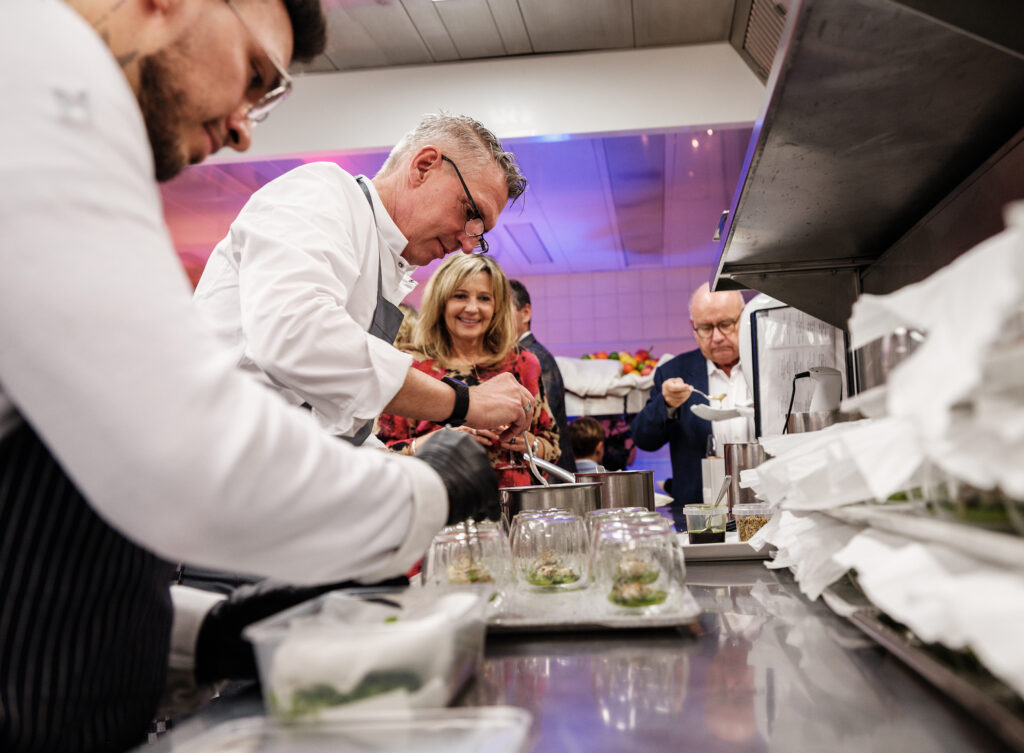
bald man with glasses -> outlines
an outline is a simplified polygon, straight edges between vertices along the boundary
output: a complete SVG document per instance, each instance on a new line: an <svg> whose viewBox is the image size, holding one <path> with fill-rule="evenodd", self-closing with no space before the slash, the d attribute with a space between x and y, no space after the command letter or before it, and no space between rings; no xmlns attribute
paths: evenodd
<svg viewBox="0 0 1024 753"><path fill-rule="evenodd" d="M357 444L379 444L370 432L376 416L386 413L448 425L490 429L501 426L507 439L526 429L533 397L508 373L470 388L454 380L438 381L412 367L412 357L392 347L403 317L396 306L416 287L411 275L416 268L455 252L487 253L485 233L494 228L505 206L523 194L527 184L514 158L485 126L470 117L443 113L428 115L397 144L375 177L353 176L334 163L318 162L302 165L267 184L251 198L209 258L194 295L195 304L228 349L234 361L294 405L307 405L325 431Z"/></svg>
<svg viewBox="0 0 1024 753"><path fill-rule="evenodd" d="M698 391L714 396L723 395L711 407L722 408L749 403L749 393L739 360L738 324L744 307L742 295L736 291L712 293L707 282L694 291L690 301L690 325L697 339L698 349L677 356L656 369L649 399L642 411L634 418L631 428L635 444L645 451L654 451L669 443L673 475L667 491L673 496L672 508L675 518L681 523L683 505L702 502L702 485L700 461L707 453L709 436L714 436L719 453L725 443L751 441L752 431L749 419L742 417L712 423L693 414L689 409L691 405L710 402Z"/></svg>

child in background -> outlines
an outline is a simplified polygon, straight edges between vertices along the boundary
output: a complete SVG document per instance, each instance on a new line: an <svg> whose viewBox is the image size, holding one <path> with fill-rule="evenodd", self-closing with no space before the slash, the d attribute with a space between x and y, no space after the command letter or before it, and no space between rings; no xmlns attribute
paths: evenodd
<svg viewBox="0 0 1024 753"><path fill-rule="evenodd" d="M604 427L601 422L593 418L584 416L576 419L569 424L569 434L576 463L577 473L604 472L605 468L600 465L604 455L604 443L606 436Z"/></svg>

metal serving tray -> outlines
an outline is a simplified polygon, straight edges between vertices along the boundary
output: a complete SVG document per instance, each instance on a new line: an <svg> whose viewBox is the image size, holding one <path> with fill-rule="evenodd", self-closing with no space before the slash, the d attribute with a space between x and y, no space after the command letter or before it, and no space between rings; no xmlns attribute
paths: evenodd
<svg viewBox="0 0 1024 753"><path fill-rule="evenodd" d="M494 599L487 623L488 632L500 633L517 632L556 632L598 630L647 629L686 626L695 622L702 610L689 590L684 587L671 595L666 602L656 607L648 607L629 612L608 602L591 586L580 590L549 593L510 589L502 592Z"/></svg>
<svg viewBox="0 0 1024 753"><path fill-rule="evenodd" d="M250 717L224 722L184 742L178 742L169 749L177 753L331 753L339 751L359 751L366 753L522 753L528 745L528 735L532 718L529 712L520 708L497 706L491 707L450 709L436 708L404 713L378 714L342 722L283 725L264 717Z"/></svg>

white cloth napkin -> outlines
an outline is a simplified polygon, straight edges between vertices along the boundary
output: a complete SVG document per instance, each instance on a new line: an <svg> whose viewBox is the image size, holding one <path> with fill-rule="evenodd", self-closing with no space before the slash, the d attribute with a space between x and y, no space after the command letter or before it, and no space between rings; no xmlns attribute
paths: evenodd
<svg viewBox="0 0 1024 753"><path fill-rule="evenodd" d="M964 254L926 279L884 296L864 294L856 301L849 324L852 348L858 348L902 326L917 328L927 333L925 342L889 375L887 396L889 415L911 417L928 437L941 436L948 427L951 407L981 387L986 357L1024 298L1024 204L1014 204L1006 210L1007 229Z"/></svg>
<svg viewBox="0 0 1024 753"><path fill-rule="evenodd" d="M836 424L820 431L790 436L762 438L762 446L774 457L757 467L741 473L740 486L754 489L757 496L771 504L794 510L821 510L872 499L884 500L893 493L904 489L921 465L924 455L915 425L907 419L886 418Z"/></svg>
<svg viewBox="0 0 1024 753"><path fill-rule="evenodd" d="M747 542L759 552L768 543L778 549L775 558L765 564L770 569L788 568L792 571L801 591L811 600L817 599L821 592L844 574L847 568L833 559L834 554L844 548L861 529L841 522L820 513L796 513L785 511L778 513Z"/></svg>
<svg viewBox="0 0 1024 753"><path fill-rule="evenodd" d="M1024 645L1019 638L1024 632L1024 571L997 568L942 545L911 541L880 531L867 529L850 540L833 558L840 567L857 570L859 584L872 602L890 616L909 627L922 641L940 643L952 649L970 648L986 667L1020 694L1024 696Z"/></svg>

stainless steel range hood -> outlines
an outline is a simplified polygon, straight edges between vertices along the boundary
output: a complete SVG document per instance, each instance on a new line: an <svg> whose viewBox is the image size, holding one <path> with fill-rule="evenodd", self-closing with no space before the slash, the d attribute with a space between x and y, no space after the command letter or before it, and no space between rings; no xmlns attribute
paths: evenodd
<svg viewBox="0 0 1024 753"><path fill-rule="evenodd" d="M1002 227L1000 210L1007 201L1024 197L1024 34L1024 4L1016 0L975 0L968 16L947 0L805 0L791 5L769 82L765 107L753 133L741 181L731 208L715 289L753 287L844 329L853 301L862 290L884 293L925 276Z"/></svg>

